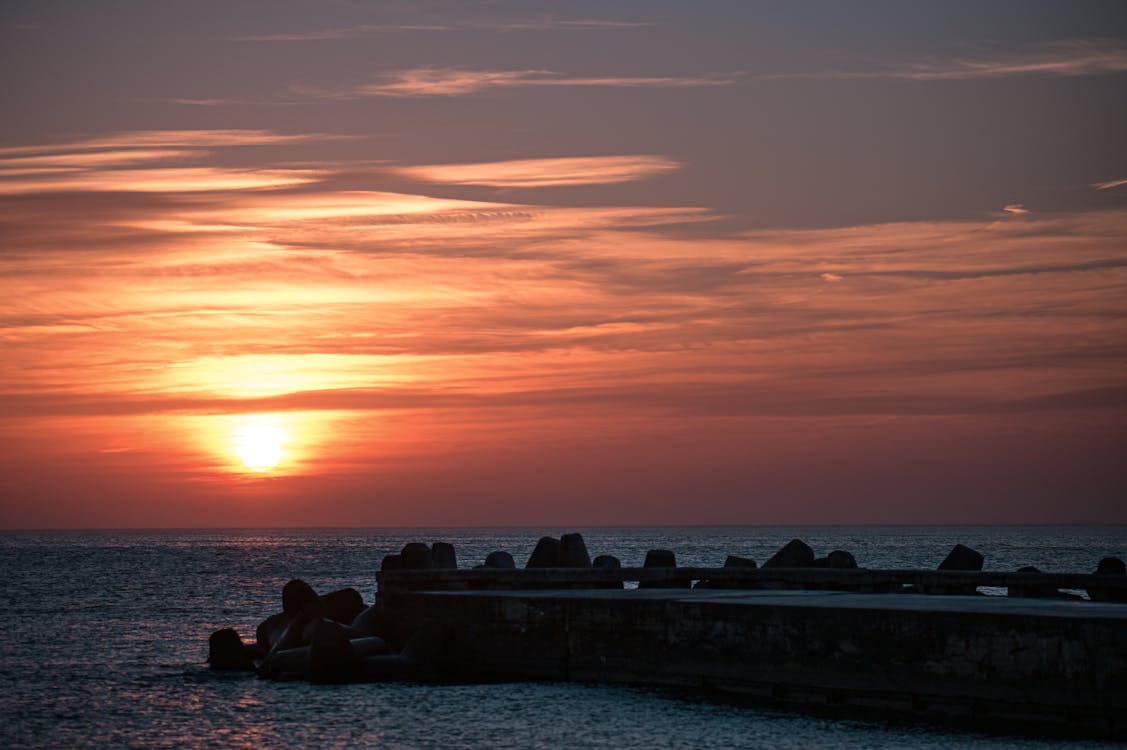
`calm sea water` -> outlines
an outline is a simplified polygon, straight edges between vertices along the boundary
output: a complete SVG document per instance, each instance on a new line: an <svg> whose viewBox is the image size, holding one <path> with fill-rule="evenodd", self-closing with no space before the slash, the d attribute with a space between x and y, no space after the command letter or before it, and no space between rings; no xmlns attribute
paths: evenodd
<svg viewBox="0 0 1127 750"><path fill-rule="evenodd" d="M640 565L648 548L674 549L681 565L721 565L727 553L750 556L761 562L791 537L803 538L820 554L838 548L851 550L863 567L934 567L957 541L984 552L987 569L1008 570L1031 564L1052 572L1091 572L1102 555L1127 556L1127 527L961 527L693 528L619 529L238 530L2 533L0 537L4 642L0 652L0 739L6 747L227 748L231 747L388 748L762 748L1040 748L1063 744L1026 737L989 736L874 722L832 720L791 713L712 703L672 692L622 687L533 683L474 685L375 684L330 686L268 682L244 675L214 675L205 666L207 636L218 627L232 626L250 638L258 621L280 609L280 588L290 577L302 577L322 592L353 585L371 602L379 560L408 541L451 541L457 546L461 566L477 564L493 549L507 549L522 564L540 535L582 530L592 554L615 553L625 565Z"/></svg>

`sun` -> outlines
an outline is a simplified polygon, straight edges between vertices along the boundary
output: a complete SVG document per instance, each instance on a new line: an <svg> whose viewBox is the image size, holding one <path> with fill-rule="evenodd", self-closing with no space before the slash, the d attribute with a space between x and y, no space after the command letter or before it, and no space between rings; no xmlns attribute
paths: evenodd
<svg viewBox="0 0 1127 750"><path fill-rule="evenodd" d="M266 422L256 421L241 427L233 433L233 442L235 450L244 465L255 472L264 473L276 467L284 456L282 448L289 436L277 425Z"/></svg>

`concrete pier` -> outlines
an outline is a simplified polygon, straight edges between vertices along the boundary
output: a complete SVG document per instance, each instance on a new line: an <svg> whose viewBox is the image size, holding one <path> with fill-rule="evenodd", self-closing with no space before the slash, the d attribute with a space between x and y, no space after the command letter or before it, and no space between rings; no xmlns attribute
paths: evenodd
<svg viewBox="0 0 1127 750"><path fill-rule="evenodd" d="M1032 732L1055 731L1127 739L1127 604L1044 599L904 593L862 593L856 589L881 592L896 584L880 571L817 572L820 588L849 587L852 591L803 590L625 589L593 588L586 578L614 577L608 572L542 571L408 571L380 574L380 605L393 632L414 642L446 674L476 679L503 678L637 683L722 690L780 704L1018 727ZM920 584L959 584L1006 585L969 574L924 572ZM688 569L661 573L634 568L637 577L686 576L699 580L740 574ZM1054 585L1090 584L1091 576L1055 576ZM786 572L751 571L750 575L792 579Z"/></svg>

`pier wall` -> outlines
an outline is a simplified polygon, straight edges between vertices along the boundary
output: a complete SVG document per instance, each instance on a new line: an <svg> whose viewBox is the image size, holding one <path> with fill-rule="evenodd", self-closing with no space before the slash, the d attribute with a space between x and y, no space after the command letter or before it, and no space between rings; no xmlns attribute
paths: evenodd
<svg viewBox="0 0 1127 750"><path fill-rule="evenodd" d="M482 677L636 683L722 690L785 704L871 710L991 724L1010 723L1127 738L1127 605L959 596L897 595L815 591L598 590L478 591L413 591L392 589L381 592L381 604L397 632L410 636L449 674Z"/></svg>

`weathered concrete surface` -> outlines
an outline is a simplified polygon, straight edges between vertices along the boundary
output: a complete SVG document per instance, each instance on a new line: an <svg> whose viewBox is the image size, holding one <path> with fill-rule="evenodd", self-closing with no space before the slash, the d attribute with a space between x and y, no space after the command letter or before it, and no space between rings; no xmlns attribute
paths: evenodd
<svg viewBox="0 0 1127 750"><path fill-rule="evenodd" d="M471 676L661 684L721 689L793 704L872 708L908 714L1080 731L1127 739L1127 605L968 596L893 595L798 591L646 590L382 592L381 603L403 634L426 633L443 647L429 655L446 669Z"/></svg>

